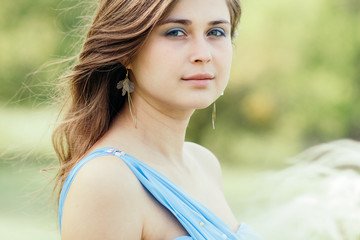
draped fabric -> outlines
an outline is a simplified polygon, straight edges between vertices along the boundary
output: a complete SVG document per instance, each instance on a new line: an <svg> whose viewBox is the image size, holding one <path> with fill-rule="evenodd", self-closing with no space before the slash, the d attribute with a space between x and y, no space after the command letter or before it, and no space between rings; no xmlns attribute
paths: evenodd
<svg viewBox="0 0 360 240"><path fill-rule="evenodd" d="M109 147L96 150L87 156L74 166L64 183L60 196L59 203L59 224L61 232L61 223L63 208L67 193L75 176L82 166L96 157L107 155L113 155L118 157L123 160L136 176L141 183L152 195L156 199L174 215L182 225L189 235L179 237L173 240L221 240L225 239L234 240L262 240L260 236L255 232L245 223L241 223L237 233L234 233L225 223L202 204L186 193L163 175L148 165L122 151Z"/></svg>

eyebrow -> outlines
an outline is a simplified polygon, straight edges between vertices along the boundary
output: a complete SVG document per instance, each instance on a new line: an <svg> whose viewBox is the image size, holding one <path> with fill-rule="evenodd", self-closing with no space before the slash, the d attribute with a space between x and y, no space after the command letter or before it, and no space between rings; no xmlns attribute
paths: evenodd
<svg viewBox="0 0 360 240"><path fill-rule="evenodd" d="M159 27L161 25L172 23L176 23L184 25L191 25L192 23L192 21L187 19L183 19L169 18L159 23ZM225 24L229 24L230 26L230 22L226 20L222 19L219 20L217 20L211 21L207 24L212 26L214 25Z"/></svg>

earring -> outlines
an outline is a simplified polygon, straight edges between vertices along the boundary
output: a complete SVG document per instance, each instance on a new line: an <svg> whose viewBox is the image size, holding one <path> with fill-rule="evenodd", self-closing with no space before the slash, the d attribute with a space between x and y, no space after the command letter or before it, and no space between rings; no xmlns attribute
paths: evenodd
<svg viewBox="0 0 360 240"><path fill-rule="evenodd" d="M216 105L214 101L213 105L212 114L212 127L215 131L215 125L216 111Z"/></svg>
<svg viewBox="0 0 360 240"><path fill-rule="evenodd" d="M126 92L131 93L134 91L134 83L130 81L129 77L128 76L128 69L126 69L126 75L125 79L118 82L116 88L118 89L122 89L122 96L125 96Z"/></svg>
<svg viewBox="0 0 360 240"><path fill-rule="evenodd" d="M129 79L128 74L128 69L126 69L126 74L125 79L118 82L116 88L120 90L121 88L122 90L122 96L126 96L125 95L127 92L129 107L130 113L136 128L137 128L137 121L135 113L134 115L132 109L136 110L135 109L135 108L132 101L130 93L132 93L134 90L134 83Z"/></svg>

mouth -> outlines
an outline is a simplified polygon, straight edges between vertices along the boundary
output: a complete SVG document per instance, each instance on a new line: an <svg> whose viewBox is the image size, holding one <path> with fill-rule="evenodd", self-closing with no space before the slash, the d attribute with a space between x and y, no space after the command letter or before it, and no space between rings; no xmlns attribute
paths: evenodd
<svg viewBox="0 0 360 240"><path fill-rule="evenodd" d="M209 73L198 73L200 74L196 74L184 77L183 79L182 77L182 80L187 81L197 81L212 80L214 79L214 75Z"/></svg>

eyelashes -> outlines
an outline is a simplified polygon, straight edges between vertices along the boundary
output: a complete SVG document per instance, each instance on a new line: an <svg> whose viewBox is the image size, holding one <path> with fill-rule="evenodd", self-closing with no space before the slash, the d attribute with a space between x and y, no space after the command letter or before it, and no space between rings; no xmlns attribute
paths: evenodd
<svg viewBox="0 0 360 240"><path fill-rule="evenodd" d="M217 37L226 37L226 32L221 28L215 28L211 29L208 33L209 35Z"/></svg>
<svg viewBox="0 0 360 240"><path fill-rule="evenodd" d="M185 30L180 28L174 28L172 29L171 29L165 33L165 36L174 37L179 37L186 36Z"/></svg>
<svg viewBox="0 0 360 240"><path fill-rule="evenodd" d="M165 33L165 36L176 38L184 37L187 36L186 30L182 28L172 28ZM224 29L220 28L211 28L206 34L207 36L212 37L218 38L219 37L226 37L227 35Z"/></svg>

